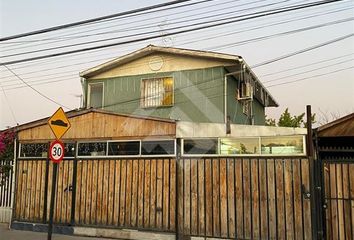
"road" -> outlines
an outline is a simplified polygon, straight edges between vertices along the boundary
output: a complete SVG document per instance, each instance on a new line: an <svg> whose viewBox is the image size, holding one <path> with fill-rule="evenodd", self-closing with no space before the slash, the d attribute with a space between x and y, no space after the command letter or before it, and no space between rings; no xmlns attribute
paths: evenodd
<svg viewBox="0 0 354 240"><path fill-rule="evenodd" d="M47 233L36 232L28 231L13 230L9 230L7 224L0 224L0 240L47 240ZM53 234L52 239L53 240L90 240L99 239L110 240L107 238L96 238L86 237L72 236L57 234Z"/></svg>

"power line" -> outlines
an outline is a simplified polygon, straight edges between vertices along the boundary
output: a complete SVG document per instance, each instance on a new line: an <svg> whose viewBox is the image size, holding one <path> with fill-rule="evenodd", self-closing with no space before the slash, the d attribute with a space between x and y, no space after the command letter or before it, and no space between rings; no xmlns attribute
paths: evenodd
<svg viewBox="0 0 354 240"><path fill-rule="evenodd" d="M118 13L90 19L76 22L57 26L43 29L35 31L19 34L6 37L0 38L0 42L31 36L46 33L63 29L70 28L86 24L100 21L116 17L124 16L132 14L146 11L151 10L156 8L160 8L177 4L192 1L190 0L174 0L176 1L171 1L166 3L158 4L132 10ZM206 0L209 1L213 1L211 0Z"/></svg>
<svg viewBox="0 0 354 240"><path fill-rule="evenodd" d="M12 57L17 56L28 54L36 53L66 48L70 48L90 44L103 42L115 40L127 38L143 36L162 32L159 30L155 30L153 31L149 31L138 33L123 36L106 38L105 39L93 40L84 42L68 44L68 45L52 47L44 49L34 50L20 53L16 53L3 56L0 56L0 58ZM256 14L261 14L270 13L276 10L285 10L289 8L295 6L289 6L281 8L262 11L253 13L245 14L238 16L229 17L201 22L189 24L187 25L169 28L164 31L171 31L178 30L184 28L199 26L199 25L225 21L245 17L243 18L252 16ZM241 12L244 10L255 9L253 8L248 8L246 9L242 9L234 12ZM190 22L194 20L184 20L179 23ZM273 5L277 3L262 5L263 7ZM218 16L223 16L226 14L217 14L211 17ZM199 18L198 16L197 20L205 20L205 18ZM287 0L282 2L289 1ZM161 37L161 35L158 36ZM308 4L303 4L306 5ZM144 29L146 28L141 28Z"/></svg>
<svg viewBox="0 0 354 240"><path fill-rule="evenodd" d="M321 5L340 1L344 0L331 0L329 1L320 1L315 3L303 5L298 5L291 7L279 10L273 10L273 12L267 11L258 15L235 20L231 21L213 24L179 31L175 32L146 37L138 39L129 40L120 42L97 46L80 49L63 52L56 53L45 55L34 57L24 59L5 62L3 64L9 65L24 62L42 59L47 58L60 56L93 50L106 48L114 46L122 45L148 40L179 34L184 33L201 30L202 29L220 26L228 24L247 20L267 16L297 10Z"/></svg>
<svg viewBox="0 0 354 240"><path fill-rule="evenodd" d="M26 85L34 91L38 93L39 95L52 102L56 104L69 110L71 109L61 104L47 96L42 93L33 87L29 84L13 71L7 66L3 64L0 64L3 66L9 71L13 74L19 79Z"/></svg>
<svg viewBox="0 0 354 240"><path fill-rule="evenodd" d="M217 38L223 36L250 31L257 29L263 29L267 27L299 20L306 19L319 16L330 14L341 11L352 9L352 6L351 8L347 8L336 10L329 12L317 14L311 14L310 16L306 16L299 18L292 19L288 20L265 25L257 25L257 27L249 28L243 30L232 32L228 32L227 34L223 35L219 35L211 37L201 38L200 37L196 38L198 42L211 39ZM102 58L94 60L87 61L79 63L61 66L53 68L42 69L37 71L33 71L28 73L33 73L45 71L55 69L69 67L76 65L82 65L86 63L98 62L98 61L111 59L113 56L112 57L106 58ZM52 61L48 62L49 61L43 62L44 60L40 61L38 60L37 59L37 63L32 63L23 65L14 69L18 69L23 68L30 66L37 65L39 61L43 63L41 63L41 65L52 64L59 61L59 60ZM182 42L182 46L183 45L195 42L196 41L190 41L190 40L186 42ZM112 53L109 54L106 53L102 54L100 54L96 56L101 56L112 55ZM84 51L83 53L78 53L73 55L77 56L85 54ZM64 59L60 61L64 61L63 60L66 62L69 60L65 59ZM2 78L11 77L9 76L2 76ZM97 50L90 52L97 52L101 50ZM27 75L27 73L25 73L21 75ZM136 44L131 44L134 45L138 45ZM4 81L2 82L6 82L8 81ZM80 69L76 70L79 71Z"/></svg>
<svg viewBox="0 0 354 240"><path fill-rule="evenodd" d="M293 30L274 34L254 38L241 41L234 43L225 44L216 46L211 48L213 50L217 50L227 48L225 47L230 47L244 45L246 44L260 41L265 40L276 37L281 36L298 33L324 27L328 26L347 22L352 21L354 20L354 17L350 18L348 18L326 23L298 29Z"/></svg>
<svg viewBox="0 0 354 240"><path fill-rule="evenodd" d="M1 87L6 101L10 110L11 114L13 118L13 119L17 125L19 124L16 118L12 107L5 91L3 86L0 84Z"/></svg>
<svg viewBox="0 0 354 240"><path fill-rule="evenodd" d="M310 66L320 64L318 63L322 63L338 59L353 55L354 55L354 53L349 53L351 54L346 54L341 56L332 58L319 61L310 63L308 64L301 65L296 67L290 68L275 72L271 73L263 74L264 75L259 75L259 77L265 77L278 74L280 73L287 72L293 70Z"/></svg>
<svg viewBox="0 0 354 240"><path fill-rule="evenodd" d="M286 85L292 83L294 83L310 79L319 77L332 74L334 73L341 72L346 70L353 69L354 67L354 66L352 66L350 67L344 68L333 71L327 73L315 75L308 77L303 78L291 81L275 84L267 86L265 87L269 88L277 86Z"/></svg>
<svg viewBox="0 0 354 240"><path fill-rule="evenodd" d="M307 73L313 72L318 70L323 69L334 66L349 62L353 61L354 59L350 59L348 60L347 60L332 64L320 67L306 71L305 71L298 73L281 77L266 81L263 81L263 83L266 83L278 81L284 79L291 77L297 76L300 75Z"/></svg>
<svg viewBox="0 0 354 240"><path fill-rule="evenodd" d="M251 68L256 68L258 67L267 65L293 56L310 51L321 47L335 43L346 39L354 36L354 32L350 34L346 35L320 44L313 46L288 54L284 55L274 59L270 60L251 66Z"/></svg>

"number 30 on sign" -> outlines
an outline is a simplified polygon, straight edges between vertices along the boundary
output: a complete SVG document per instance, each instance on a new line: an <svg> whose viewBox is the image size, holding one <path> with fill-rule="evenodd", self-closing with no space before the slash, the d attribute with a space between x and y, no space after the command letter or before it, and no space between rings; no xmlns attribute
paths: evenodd
<svg viewBox="0 0 354 240"><path fill-rule="evenodd" d="M60 163L62 160L64 156L64 146L62 142L58 140L55 140L55 141L51 143L49 151L49 155L51 160L55 163Z"/></svg>

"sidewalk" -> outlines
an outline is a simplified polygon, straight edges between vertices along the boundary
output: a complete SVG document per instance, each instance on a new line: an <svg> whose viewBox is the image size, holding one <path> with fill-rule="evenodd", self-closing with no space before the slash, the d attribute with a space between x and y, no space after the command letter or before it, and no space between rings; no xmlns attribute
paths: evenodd
<svg viewBox="0 0 354 240"><path fill-rule="evenodd" d="M28 231L15 230L11 230L8 228L8 224L0 224L0 240L47 240L47 233L36 232ZM52 240L92 240L99 239L110 240L107 238L96 238L86 237L72 236L57 234L53 234L52 236Z"/></svg>

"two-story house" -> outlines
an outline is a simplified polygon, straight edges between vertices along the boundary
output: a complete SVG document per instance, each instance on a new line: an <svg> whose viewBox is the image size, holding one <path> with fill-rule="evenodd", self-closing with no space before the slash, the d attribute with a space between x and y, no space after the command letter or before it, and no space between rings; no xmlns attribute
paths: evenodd
<svg viewBox="0 0 354 240"><path fill-rule="evenodd" d="M231 123L244 124L265 125L265 107L275 107L279 105L240 56L206 51L201 51L149 45L149 46L81 72L82 82L85 93L84 108L100 108L111 111L122 113L196 122L223 123L229 117Z"/></svg>

